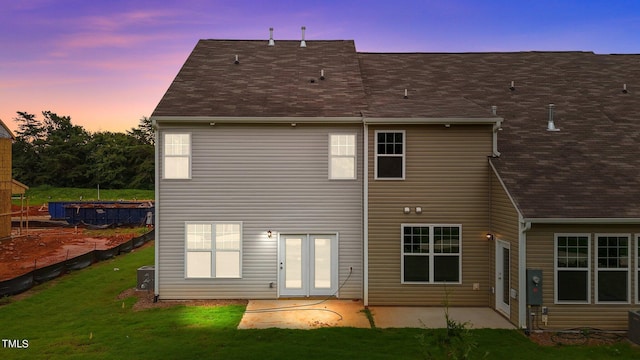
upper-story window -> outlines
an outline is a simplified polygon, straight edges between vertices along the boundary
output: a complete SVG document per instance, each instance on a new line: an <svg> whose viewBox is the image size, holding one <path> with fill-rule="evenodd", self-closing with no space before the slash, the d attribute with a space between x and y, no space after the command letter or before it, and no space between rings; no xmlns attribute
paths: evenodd
<svg viewBox="0 0 640 360"><path fill-rule="evenodd" d="M164 133L163 174L163 178L168 179L189 179L191 176L191 134L187 133Z"/></svg>
<svg viewBox="0 0 640 360"><path fill-rule="evenodd" d="M403 180L405 177L405 131L375 131L375 178L380 179Z"/></svg>
<svg viewBox="0 0 640 360"><path fill-rule="evenodd" d="M356 136L353 134L329 134L329 179L342 180L349 180L356 179Z"/></svg>

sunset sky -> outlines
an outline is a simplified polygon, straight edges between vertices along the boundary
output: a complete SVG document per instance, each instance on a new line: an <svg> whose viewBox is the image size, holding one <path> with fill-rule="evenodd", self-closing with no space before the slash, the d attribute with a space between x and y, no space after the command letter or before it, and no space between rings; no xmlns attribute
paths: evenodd
<svg viewBox="0 0 640 360"><path fill-rule="evenodd" d="M185 60L199 39L268 39L270 26L275 28L275 40L300 39L300 26L306 26L306 40L353 39L361 52L464 52L549 50L558 51L576 50L600 53L640 53L640 1L582 0L506 0L338 1L262 0L258 1L176 0L0 0L0 117L13 131L18 127L13 120L18 110L34 113L41 119L41 111L46 110L71 117L73 123L91 131L123 131L137 126L140 118L150 115Z"/></svg>

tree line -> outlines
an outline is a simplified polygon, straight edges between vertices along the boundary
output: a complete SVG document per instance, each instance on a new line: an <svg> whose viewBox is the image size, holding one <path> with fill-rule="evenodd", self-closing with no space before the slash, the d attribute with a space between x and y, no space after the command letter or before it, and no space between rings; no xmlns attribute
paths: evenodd
<svg viewBox="0 0 640 360"><path fill-rule="evenodd" d="M70 116L60 116L50 111L42 111L43 118L39 119L33 114L18 111L15 119L18 124L15 141L12 146L12 160L13 178L29 186L49 185L56 187L98 187L108 189L154 189L154 144L155 138L150 119L145 116L141 119L137 128L132 128L125 133L109 132L88 132L81 126L72 124Z"/></svg>

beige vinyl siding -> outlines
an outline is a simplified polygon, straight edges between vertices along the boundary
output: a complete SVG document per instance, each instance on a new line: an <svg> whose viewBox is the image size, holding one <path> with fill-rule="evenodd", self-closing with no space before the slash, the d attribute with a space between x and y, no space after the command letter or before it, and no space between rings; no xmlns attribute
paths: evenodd
<svg viewBox="0 0 640 360"><path fill-rule="evenodd" d="M548 325L544 328L555 329L564 329L580 327L588 327L615 330L627 330L628 310L637 310L637 305L635 304L637 283L635 254L636 242L636 234L640 233L640 225L567 225L533 224L531 229L527 233L527 268L543 269L543 306L548 306ZM579 233L591 234L590 281L591 285L590 304L554 304L554 287L555 283L554 264L554 236L558 233ZM598 250L594 247L595 234L614 234L631 234L631 268L630 272L631 280L631 296L629 304L596 304L595 299L595 254Z"/></svg>
<svg viewBox="0 0 640 360"><path fill-rule="evenodd" d="M278 234L294 233L339 234L339 284L345 282L339 293L340 298L362 298L362 285L362 166L363 150L361 125L341 126L299 124L295 127L285 124L273 125L193 124L188 127L160 123L160 136L167 131L192 133L192 167L190 180L160 180L157 197L158 223L156 234L158 250L159 294L161 299L250 298L277 298L277 267ZM242 222L242 279L184 279L185 255L184 225L186 221ZM328 142L330 133L357 134L357 180L328 180ZM162 161L155 170L162 174ZM266 236L269 229L274 233L271 239ZM351 266L354 272L346 282Z"/></svg>
<svg viewBox="0 0 640 360"><path fill-rule="evenodd" d="M491 221L490 228L495 240L492 245L494 249L491 253L491 257L490 261L491 265L491 287L495 289L496 284L495 267L496 245L495 241L500 240L510 243L510 289L519 290L519 275L518 271L519 267L519 215L507 193L496 174L491 170ZM510 298L510 313L508 317L511 322L518 325L518 313L520 296L516 299ZM496 293L491 293L491 307L495 308L496 304Z"/></svg>
<svg viewBox="0 0 640 360"><path fill-rule="evenodd" d="M492 133L490 125L452 125L449 129L443 125L413 125L381 126L369 126L369 214L369 304L374 305L442 305L448 292L448 300L451 306L489 306L489 288L491 281L488 259L493 247L484 237L489 229L489 167L487 161L492 149ZM462 284L401 284L401 224L462 224ZM375 130L406 130L405 180L374 180ZM422 206L422 214L415 214L415 206ZM472 291L473 283L480 283L480 290ZM405 206L411 207L411 214L402 213Z"/></svg>

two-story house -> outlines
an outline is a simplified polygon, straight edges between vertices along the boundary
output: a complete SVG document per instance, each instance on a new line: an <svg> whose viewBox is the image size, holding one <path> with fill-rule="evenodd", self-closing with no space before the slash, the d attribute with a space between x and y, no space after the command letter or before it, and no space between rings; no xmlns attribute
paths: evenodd
<svg viewBox="0 0 640 360"><path fill-rule="evenodd" d="M561 328L584 326L614 329L626 328L627 312L640 304L640 157L637 150L640 138L639 56L565 52L433 54L425 53L359 53L353 41L271 41L200 40L151 116L157 127L156 173L156 295L160 299L335 297L363 299L365 305L480 306L492 307L519 327Z"/></svg>

